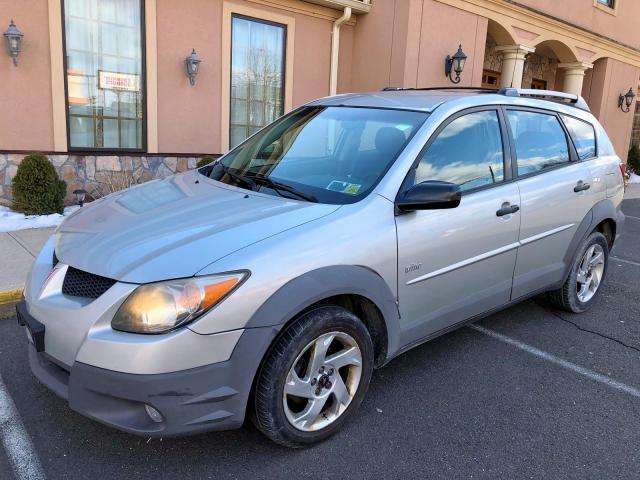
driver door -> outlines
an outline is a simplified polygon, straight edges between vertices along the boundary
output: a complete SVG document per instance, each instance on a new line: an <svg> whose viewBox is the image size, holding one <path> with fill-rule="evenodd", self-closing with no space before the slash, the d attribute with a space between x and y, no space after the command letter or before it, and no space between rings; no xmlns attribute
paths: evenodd
<svg viewBox="0 0 640 480"><path fill-rule="evenodd" d="M463 193L459 207L446 210L421 210L398 215L396 219L398 243L398 293L404 344L415 342L474 316L508 303L510 299L518 242L520 223L519 205L520 197L517 185L511 181L510 157L503 114L497 108L467 110L451 118L433 135L402 188L428 180L439 180L458 184Z"/></svg>

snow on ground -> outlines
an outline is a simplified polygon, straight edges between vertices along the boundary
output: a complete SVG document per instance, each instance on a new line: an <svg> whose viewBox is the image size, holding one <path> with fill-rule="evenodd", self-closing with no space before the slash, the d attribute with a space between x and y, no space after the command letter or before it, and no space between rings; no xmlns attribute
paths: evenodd
<svg viewBox="0 0 640 480"><path fill-rule="evenodd" d="M64 208L64 214L38 215L27 215L13 211L7 207L0 205L0 232L5 232L28 229L37 228L54 227L60 224L64 217L69 215L79 208L77 205Z"/></svg>
<svg viewBox="0 0 640 480"><path fill-rule="evenodd" d="M640 175L637 175L633 173L630 174L629 182L627 183L631 183L640 184Z"/></svg>

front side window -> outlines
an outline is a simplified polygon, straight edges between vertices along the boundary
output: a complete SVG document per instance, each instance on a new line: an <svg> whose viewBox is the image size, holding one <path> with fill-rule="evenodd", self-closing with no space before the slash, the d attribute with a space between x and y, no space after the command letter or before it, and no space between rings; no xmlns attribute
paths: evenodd
<svg viewBox="0 0 640 480"><path fill-rule="evenodd" d="M143 95L142 10L142 0L64 0L67 107L69 135L69 147L77 149L143 149Z"/></svg>
<svg viewBox="0 0 640 480"><path fill-rule="evenodd" d="M248 17L233 15L232 21L230 132L230 146L234 147L263 127L282 115L284 110L284 70L286 31L286 25L269 23Z"/></svg>
<svg viewBox="0 0 640 480"><path fill-rule="evenodd" d="M585 160L596 156L596 147L595 132L593 126L590 124L572 117L564 116L563 114L562 118L569 132L574 144L580 160Z"/></svg>
<svg viewBox="0 0 640 480"><path fill-rule="evenodd" d="M420 161L415 174L416 183L431 180L436 180L454 183L459 185L463 191L481 187L503 181L504 177L504 157L501 131L497 112L492 110L472 113L459 117L447 125L438 135Z"/></svg>
<svg viewBox="0 0 640 480"><path fill-rule="evenodd" d="M534 173L566 163L570 161L567 139L563 129L555 115L524 111L509 110L507 114L512 133L515 140L518 174L521 176Z"/></svg>
<svg viewBox="0 0 640 480"><path fill-rule="evenodd" d="M211 178L243 188L285 197L323 203L340 204L354 203L368 194L379 181L429 115L420 112L350 107L304 107L281 118L226 155L217 163L199 170Z"/></svg>
<svg viewBox="0 0 640 480"><path fill-rule="evenodd" d="M606 6L613 9L615 6L615 0L597 0L598 3L602 5Z"/></svg>

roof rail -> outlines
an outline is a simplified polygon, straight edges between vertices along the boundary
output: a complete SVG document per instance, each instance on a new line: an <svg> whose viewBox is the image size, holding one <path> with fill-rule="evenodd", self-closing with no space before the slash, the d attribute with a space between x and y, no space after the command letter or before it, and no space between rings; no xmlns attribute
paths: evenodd
<svg viewBox="0 0 640 480"><path fill-rule="evenodd" d="M535 98L562 103L567 103L579 109L590 112L590 108L586 102L581 96L567 93L547 90L527 89L506 88L502 88L496 93L511 97L524 97Z"/></svg>
<svg viewBox="0 0 640 480"><path fill-rule="evenodd" d="M490 93L513 97L523 97L536 98L555 102L568 104L585 111L590 112L590 108L584 99L580 96L557 91L530 89L504 88L491 88L460 86L448 86L444 87L420 87L416 88L412 87L385 87L381 91L473 91L481 93Z"/></svg>
<svg viewBox="0 0 640 480"><path fill-rule="evenodd" d="M499 89L495 88L472 87L466 86L455 86L433 87L393 87L389 86L384 88L380 91L444 91L451 90L474 91L478 91L484 93L498 93Z"/></svg>

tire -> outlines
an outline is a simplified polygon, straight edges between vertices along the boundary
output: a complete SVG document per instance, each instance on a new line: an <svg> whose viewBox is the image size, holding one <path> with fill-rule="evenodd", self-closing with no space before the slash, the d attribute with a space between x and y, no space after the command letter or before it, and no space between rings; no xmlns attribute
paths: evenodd
<svg viewBox="0 0 640 480"><path fill-rule="evenodd" d="M373 368L374 349L371 338L365 326L354 314L338 306L328 305L316 308L303 314L287 327L270 350L258 374L255 387L252 421L263 434L278 444L294 448L309 446L324 440L339 430L348 419L353 416L363 399L369 384Z"/></svg>
<svg viewBox="0 0 640 480"><path fill-rule="evenodd" d="M569 274L563 286L559 289L548 293L549 300L554 306L573 313L581 313L591 308L600 290L600 287L606 276L608 264L609 250L608 243L604 235L599 232L593 232L583 242L578 249ZM592 257L601 252L602 260L597 270L593 265L589 271L585 270L587 256ZM599 277L596 284L590 283L586 292L583 287L595 277Z"/></svg>

